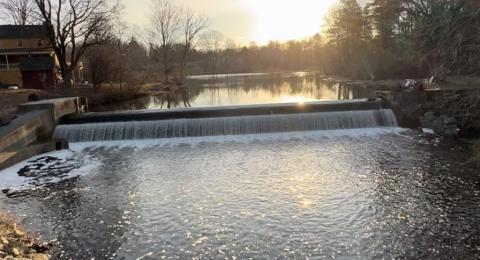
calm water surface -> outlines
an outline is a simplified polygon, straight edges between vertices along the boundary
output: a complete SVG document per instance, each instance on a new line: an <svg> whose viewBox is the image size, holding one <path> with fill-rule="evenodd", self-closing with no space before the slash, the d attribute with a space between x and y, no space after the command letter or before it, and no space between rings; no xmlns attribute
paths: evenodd
<svg viewBox="0 0 480 260"><path fill-rule="evenodd" d="M186 83L187 87L169 94L160 94L121 104L117 104L113 106L93 107L93 111L145 109L161 109L185 107L195 107L218 106L274 103L301 102L324 100L337 100L374 97L374 93L365 88L352 88L340 86L334 79L323 77L315 73L303 72L295 72L293 73L270 73L215 75L192 76Z"/></svg>
<svg viewBox="0 0 480 260"><path fill-rule="evenodd" d="M0 208L24 219L24 225L47 240L56 239L59 245L54 249L55 259L247 259L297 258L326 259L394 259L424 258L431 259L478 259L480 255L480 178L475 170L461 165L467 155L464 150L410 133L392 133L358 136L358 130L336 131L337 137L321 132L311 132L194 139L176 139L125 143L121 145L75 144L72 152L57 164L83 172L81 176L23 191L0 195ZM45 173L45 167L38 171Z"/></svg>

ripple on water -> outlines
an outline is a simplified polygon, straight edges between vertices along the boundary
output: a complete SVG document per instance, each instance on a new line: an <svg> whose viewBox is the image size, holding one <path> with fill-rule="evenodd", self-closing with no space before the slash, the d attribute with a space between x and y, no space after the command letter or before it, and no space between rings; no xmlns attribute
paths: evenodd
<svg viewBox="0 0 480 260"><path fill-rule="evenodd" d="M55 254L56 258L88 259L93 258L144 259L173 258L302 258L306 257L329 258L451 258L474 259L480 256L480 234L478 228L480 221L480 195L479 176L469 174L470 169L459 165L465 154L436 146L410 135L387 134L368 136L318 138L311 134L290 138L255 137L240 142L231 137L215 142L197 142L179 145L152 144L134 147L128 145L98 146L80 145L68 159L78 163L77 155L95 160L95 167L90 167L87 175L48 184L38 189L21 191L0 198L0 207L25 218L25 225L48 239L56 239L60 242ZM86 162L79 170L88 167Z"/></svg>

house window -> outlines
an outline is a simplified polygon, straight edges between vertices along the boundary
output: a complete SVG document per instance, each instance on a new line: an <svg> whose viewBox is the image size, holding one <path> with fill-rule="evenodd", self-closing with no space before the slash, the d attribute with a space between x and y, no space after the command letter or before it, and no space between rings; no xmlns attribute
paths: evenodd
<svg viewBox="0 0 480 260"><path fill-rule="evenodd" d="M37 46L40 47L42 46L42 40L40 39L38 40L37 41Z"/></svg>
<svg viewBox="0 0 480 260"><path fill-rule="evenodd" d="M23 47L23 43L22 40L18 40L18 47Z"/></svg>

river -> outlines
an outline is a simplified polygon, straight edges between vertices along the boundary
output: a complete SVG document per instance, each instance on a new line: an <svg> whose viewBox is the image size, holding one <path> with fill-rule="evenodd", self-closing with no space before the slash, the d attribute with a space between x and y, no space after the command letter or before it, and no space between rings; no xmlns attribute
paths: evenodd
<svg viewBox="0 0 480 260"><path fill-rule="evenodd" d="M143 98L119 104L104 106L91 107L92 111L132 110L145 109L163 109L189 107L229 106L236 105L280 103L298 103L312 101L338 100L375 97L375 93L367 88L355 87L356 88L341 86L335 78L330 78L311 72L286 72L284 73L262 73L191 76L186 83L186 87L169 93L153 94Z"/></svg>
<svg viewBox="0 0 480 260"><path fill-rule="evenodd" d="M0 208L22 219L26 228L40 235L41 239L58 241L53 250L54 259L216 259L279 258L402 259L424 258L431 259L478 259L480 255L480 180L476 170L462 165L469 154L457 146L422 136L410 130L378 128L215 137L166 139L72 144L71 149L33 158L30 163L21 164L3 172L0 187L10 189L9 193L0 195ZM16 175L20 171L24 177Z"/></svg>

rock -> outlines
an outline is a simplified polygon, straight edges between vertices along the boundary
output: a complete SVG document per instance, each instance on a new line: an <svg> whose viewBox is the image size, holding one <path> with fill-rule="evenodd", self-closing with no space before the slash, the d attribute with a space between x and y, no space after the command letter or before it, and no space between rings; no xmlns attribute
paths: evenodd
<svg viewBox="0 0 480 260"><path fill-rule="evenodd" d="M32 260L48 260L49 258L50 257L46 254L40 253L34 253L29 255Z"/></svg>
<svg viewBox="0 0 480 260"><path fill-rule="evenodd" d="M422 132L425 134L434 135L435 133L433 129L427 128L422 128Z"/></svg>
<svg viewBox="0 0 480 260"><path fill-rule="evenodd" d="M424 114L424 115L420 120L420 121L422 128L433 129L434 125L435 117L435 113L433 112L428 112Z"/></svg>
<svg viewBox="0 0 480 260"><path fill-rule="evenodd" d="M416 80L412 79L406 79L401 83L401 87L404 89L409 90L417 90L419 91L424 90L424 85L423 81Z"/></svg>
<svg viewBox="0 0 480 260"><path fill-rule="evenodd" d="M14 232L17 237L23 237L25 234L23 231L16 229L15 228Z"/></svg>
<svg viewBox="0 0 480 260"><path fill-rule="evenodd" d="M11 114L1 111L0 112L0 126L7 125L15 118L15 116Z"/></svg>
<svg viewBox="0 0 480 260"><path fill-rule="evenodd" d="M480 161L480 141L477 141L473 146L472 152L473 156L472 155L472 160L479 161Z"/></svg>
<svg viewBox="0 0 480 260"><path fill-rule="evenodd" d="M0 240L1 243L5 245L9 244L8 238L7 240L5 237L1 237Z"/></svg>
<svg viewBox="0 0 480 260"><path fill-rule="evenodd" d="M445 115L436 116L434 112L428 112L420 119L421 127L425 129L432 129L436 135L449 136L454 136L458 134L458 125L456 119L452 117Z"/></svg>
<svg viewBox="0 0 480 260"><path fill-rule="evenodd" d="M456 119L451 117L444 117L443 120L444 127L444 131L445 135L449 136L453 136L458 134L458 127Z"/></svg>
<svg viewBox="0 0 480 260"><path fill-rule="evenodd" d="M11 254L16 257L20 256L20 250L18 248L14 247L12 247L10 251Z"/></svg>

